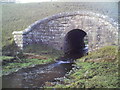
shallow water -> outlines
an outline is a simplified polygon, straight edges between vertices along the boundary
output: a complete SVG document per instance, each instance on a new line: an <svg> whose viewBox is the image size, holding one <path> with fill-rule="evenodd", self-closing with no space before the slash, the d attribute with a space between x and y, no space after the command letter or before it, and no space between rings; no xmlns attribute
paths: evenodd
<svg viewBox="0 0 120 90"><path fill-rule="evenodd" d="M50 64L40 65L34 66L36 67L26 68L22 69L16 72L12 73L8 75L4 75L2 78L2 84L3 88L39 88L43 86L44 86L45 82L49 81L50 82L54 81L55 79L56 78L63 77L65 74L71 70L73 66L71 65L73 64L66 61L57 61L59 62L54 62Z"/></svg>

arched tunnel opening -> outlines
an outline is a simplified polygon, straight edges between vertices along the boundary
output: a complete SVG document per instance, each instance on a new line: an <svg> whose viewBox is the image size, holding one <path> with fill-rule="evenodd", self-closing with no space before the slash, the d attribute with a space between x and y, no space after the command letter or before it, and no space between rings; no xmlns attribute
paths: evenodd
<svg viewBox="0 0 120 90"><path fill-rule="evenodd" d="M81 57L86 53L88 53L85 51L86 45L84 44L88 44L88 41L87 40L85 41L84 37L87 36L87 33L80 29L74 29L70 31L66 34L64 41L64 56L69 58L73 58L76 59Z"/></svg>

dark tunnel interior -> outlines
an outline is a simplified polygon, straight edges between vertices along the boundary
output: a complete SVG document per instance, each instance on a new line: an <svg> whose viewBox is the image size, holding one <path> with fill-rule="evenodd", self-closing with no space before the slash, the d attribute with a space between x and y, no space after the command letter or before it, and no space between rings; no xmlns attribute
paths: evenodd
<svg viewBox="0 0 120 90"><path fill-rule="evenodd" d="M64 54L66 57L75 58L79 58L83 56L84 54L83 49L85 48L84 37L87 35L86 32L82 31L84 30L76 29L72 29L74 30L69 31L66 36L65 38L64 47Z"/></svg>

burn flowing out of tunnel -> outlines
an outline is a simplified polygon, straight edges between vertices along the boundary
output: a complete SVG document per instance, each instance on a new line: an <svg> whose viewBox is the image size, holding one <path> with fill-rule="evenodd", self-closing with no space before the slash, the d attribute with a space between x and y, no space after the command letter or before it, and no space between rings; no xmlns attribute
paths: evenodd
<svg viewBox="0 0 120 90"><path fill-rule="evenodd" d="M66 34L64 42L64 55L68 57L78 58L83 56L84 54L84 50L85 46L84 37L87 35L86 32L82 31L84 30L78 29L74 29L70 31Z"/></svg>

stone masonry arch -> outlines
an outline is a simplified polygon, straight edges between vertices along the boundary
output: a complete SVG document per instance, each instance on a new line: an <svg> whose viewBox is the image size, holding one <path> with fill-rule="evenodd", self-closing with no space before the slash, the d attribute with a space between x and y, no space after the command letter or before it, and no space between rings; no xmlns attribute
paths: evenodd
<svg viewBox="0 0 120 90"><path fill-rule="evenodd" d="M85 48L85 44L84 39L87 34L85 34L87 33L80 29L74 29L70 31L66 34L66 35L64 39L64 43L63 48L64 52L64 56L69 57L80 57L84 55L84 50L83 49Z"/></svg>
<svg viewBox="0 0 120 90"><path fill-rule="evenodd" d="M15 31L13 32L15 43L22 49L26 46L30 44L36 43L39 44L45 44L58 50L63 50L64 39L67 33L71 30L75 29L79 29L83 30L87 33L88 37L89 45L89 51L92 51L99 48L103 46L110 45L117 45L118 43L118 24L112 19L105 15L88 11L75 11L77 12L72 12L60 13L37 21L31 25L26 29L22 31Z"/></svg>

